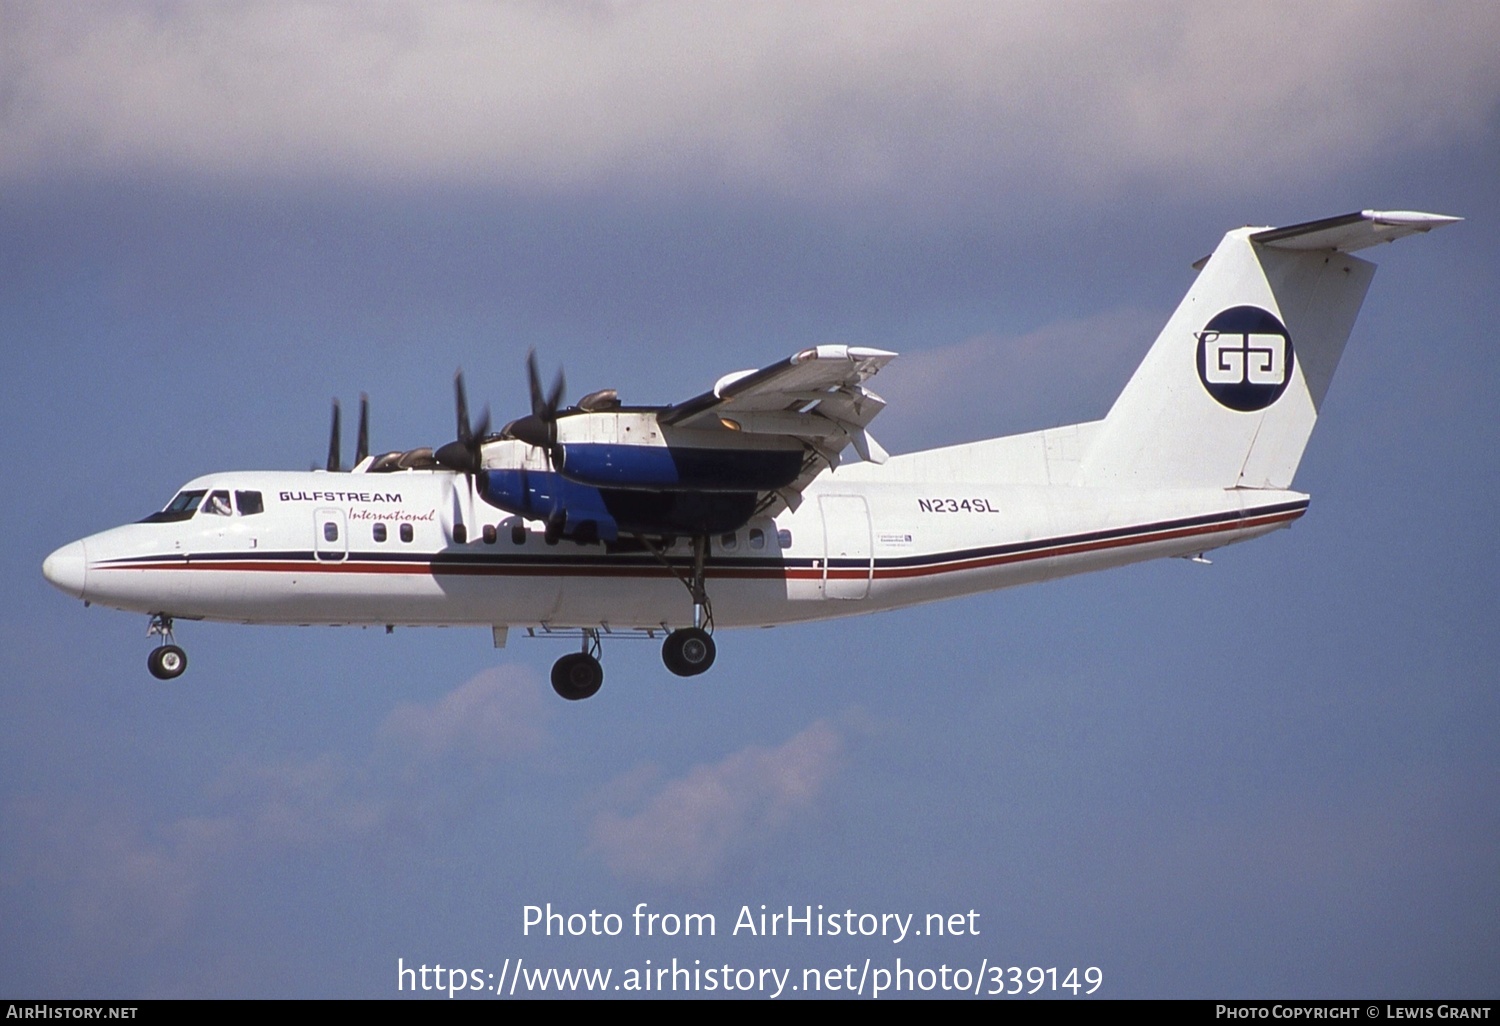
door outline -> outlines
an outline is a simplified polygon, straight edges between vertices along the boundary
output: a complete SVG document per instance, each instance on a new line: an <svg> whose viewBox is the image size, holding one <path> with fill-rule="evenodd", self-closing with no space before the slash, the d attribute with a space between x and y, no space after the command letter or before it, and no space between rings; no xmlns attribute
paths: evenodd
<svg viewBox="0 0 1500 1026"><path fill-rule="evenodd" d="M866 498L856 495L825 495L818 498L823 521L824 554L821 583L821 594L824 599L843 600L860 600L868 596L873 575L873 553L871 523ZM858 573L862 560L863 574ZM831 567L836 574L830 577ZM832 567L836 560L841 565Z"/></svg>
<svg viewBox="0 0 1500 1026"><path fill-rule="evenodd" d="M319 562L342 562L348 558L348 532L346 515L342 509L332 508L321 508L314 511L314 545L315 559ZM339 535L336 541L327 541L324 532L327 523L335 524Z"/></svg>

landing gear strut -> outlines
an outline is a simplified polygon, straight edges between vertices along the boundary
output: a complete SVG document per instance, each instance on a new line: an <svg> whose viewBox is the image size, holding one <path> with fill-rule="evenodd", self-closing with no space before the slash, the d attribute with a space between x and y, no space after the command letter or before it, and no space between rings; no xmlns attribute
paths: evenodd
<svg viewBox="0 0 1500 1026"><path fill-rule="evenodd" d="M716 647L711 636L712 626L712 612L704 581L708 539L704 534L693 537L694 557L692 580L682 579L692 597L694 608L694 627L673 630L665 639L662 650L663 662L673 674L684 677L702 674L712 666L716 655Z"/></svg>
<svg viewBox="0 0 1500 1026"><path fill-rule="evenodd" d="M598 692L603 683L604 673L599 657L601 649L597 629L585 628L583 632L582 648L580 652L567 654L556 661L551 672L551 683L556 693L565 700L576 701L591 697Z"/></svg>
<svg viewBox="0 0 1500 1026"><path fill-rule="evenodd" d="M152 614L148 628L148 636L155 635L161 637L161 645L149 654L147 662L149 672L159 680L174 680L186 670L187 658L183 649L175 644L172 633L172 617L162 613Z"/></svg>

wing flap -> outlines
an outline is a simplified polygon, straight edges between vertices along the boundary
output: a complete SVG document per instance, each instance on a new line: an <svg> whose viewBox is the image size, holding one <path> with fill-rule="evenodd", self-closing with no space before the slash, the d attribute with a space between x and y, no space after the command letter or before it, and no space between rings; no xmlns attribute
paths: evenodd
<svg viewBox="0 0 1500 1026"><path fill-rule="evenodd" d="M765 368L726 375L710 391L664 410L658 418L661 425L698 428L717 428L763 434L776 434L799 438L821 448L831 438L864 428L886 403L862 385L897 354L864 346L826 345L807 349Z"/></svg>
<svg viewBox="0 0 1500 1026"><path fill-rule="evenodd" d="M884 463L888 454L868 432L868 425L886 404L884 400L864 386L865 382L898 354L883 350L842 345L825 345L806 349L762 369L736 372L720 378L712 390L661 411L657 422L665 428L725 431L793 439L803 444L805 455L802 471L790 485L763 496L761 511L798 507L801 490L828 466L835 464L841 451L851 443L863 460Z"/></svg>

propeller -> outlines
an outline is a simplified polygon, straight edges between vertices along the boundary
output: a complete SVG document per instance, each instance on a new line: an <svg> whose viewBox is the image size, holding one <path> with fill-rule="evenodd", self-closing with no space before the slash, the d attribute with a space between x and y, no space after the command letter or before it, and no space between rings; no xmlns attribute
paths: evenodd
<svg viewBox="0 0 1500 1026"><path fill-rule="evenodd" d="M328 472L342 472L344 468L341 461L341 407L338 398L332 400L332 417L328 452L325 467ZM368 457L368 433L369 407L367 394L362 392L360 398L360 413L354 466L357 466Z"/></svg>
<svg viewBox="0 0 1500 1026"><path fill-rule="evenodd" d="M477 425L470 423L466 393L462 371L455 373L455 401L458 439L437 449L434 455L440 465L449 469L472 475L481 469L481 448L485 437L489 434L490 416L487 407L482 411Z"/></svg>
<svg viewBox="0 0 1500 1026"><path fill-rule="evenodd" d="M559 370L550 393L543 392L535 349L528 352L527 369L531 409L530 415L515 420L506 425L504 434L546 451L550 465L556 459L557 435L556 429L557 413L566 387L563 371Z"/></svg>
<svg viewBox="0 0 1500 1026"><path fill-rule="evenodd" d="M566 387L564 374L560 368L549 393L543 390L535 349L528 351L527 372L531 413L506 425L502 434L543 450L549 471L553 471L561 456L557 440L557 416ZM553 508L546 518L546 535L549 543L554 543L561 537L566 521L566 515L561 504L558 485L555 481L550 487L553 493Z"/></svg>

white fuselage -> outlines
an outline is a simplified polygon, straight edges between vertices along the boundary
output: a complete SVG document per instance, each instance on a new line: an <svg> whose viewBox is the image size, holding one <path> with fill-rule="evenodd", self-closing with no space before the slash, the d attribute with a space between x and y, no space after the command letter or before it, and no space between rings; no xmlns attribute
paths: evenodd
<svg viewBox="0 0 1500 1026"><path fill-rule="evenodd" d="M609 552L602 544L546 543L543 526L497 510L473 494L466 476L440 469L389 473L251 472L208 475L183 489L260 496L221 514L202 506L187 520L119 526L65 547L48 559L48 577L90 603L181 618L280 624L487 625L628 629L691 625L694 605L680 579L692 566L691 544L683 539L665 552ZM895 457L884 465L852 464L826 471L805 489L799 506L710 539L705 579L716 627L761 626L889 609L1162 557L1190 555L1266 533L1301 516L1308 497L1292 491L1228 488L1130 490L1075 485L1080 437L1094 425L1077 426Z"/></svg>

